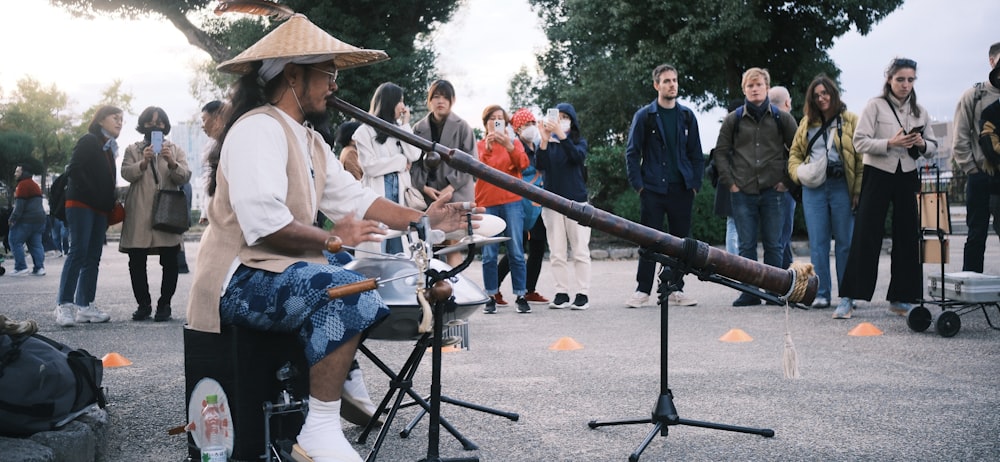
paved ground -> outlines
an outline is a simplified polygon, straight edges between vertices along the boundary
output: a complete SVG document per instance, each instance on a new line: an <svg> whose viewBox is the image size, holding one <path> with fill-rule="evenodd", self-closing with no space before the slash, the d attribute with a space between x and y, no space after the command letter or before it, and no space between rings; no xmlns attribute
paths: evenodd
<svg viewBox="0 0 1000 462"><path fill-rule="evenodd" d="M734 308L735 290L689 277L687 293L701 301L697 307L670 307L668 335L669 383L681 418L774 429L774 438L682 426L670 427L669 437L655 437L640 460L1000 460L1000 332L989 328L981 310L962 316L962 330L953 338L910 331L903 318L889 314L884 300L888 279L889 256L882 256L875 302L861 304L853 320L831 320L832 310L791 310L787 319L803 376L797 380L784 379L781 364L786 319L784 307ZM481 449L467 452L445 431L440 438L441 457L477 457L485 461L624 461L651 428L648 424L588 429L589 420L648 417L660 389L660 309L625 309L621 303L634 289L635 260L595 260L590 311L552 310L540 307L525 316L504 308L496 315L473 314L470 318L470 349L444 355L443 382L446 395L521 414L517 422L445 404L442 414ZM43 333L101 356L114 350L133 361L133 366L105 370L104 382L110 397L106 460L183 460L187 455L185 438L166 434L167 429L185 423L182 329L184 308L193 275L182 275L174 303L176 319L168 323L132 322L128 317L134 309L125 257L113 242L105 251L97 300L112 316L111 323L58 328L51 315L63 259L49 258L47 277L0 277L0 306L10 318L39 320ZM377 459L388 461L419 460L428 453L426 419L404 440L397 433L416 412L410 408L402 410ZM400 366L413 345L411 341L368 341L370 348L392 367ZM362 361L373 396L380 396L388 387L387 379L367 360ZM885 331L880 337L854 337L846 334L864 321ZM1000 249L992 239L986 259L988 273L1000 274ZM722 343L718 338L734 327L754 337L749 343ZM577 351L552 351L548 347L565 336L583 345ZM416 377L416 388L426 391L431 367L428 354ZM952 261L960 260L964 237L952 235ZM480 283L480 266L475 263L463 276ZM553 287L546 265L539 286L542 290ZM938 265L924 265L924 274L938 274ZM365 456L375 437L357 447ZM349 437L356 437L360 430L346 423ZM188 245L191 267L198 244ZM158 280L159 268L151 262L151 277ZM961 263L951 263L946 271L958 271ZM989 314L1000 325L995 308Z"/></svg>

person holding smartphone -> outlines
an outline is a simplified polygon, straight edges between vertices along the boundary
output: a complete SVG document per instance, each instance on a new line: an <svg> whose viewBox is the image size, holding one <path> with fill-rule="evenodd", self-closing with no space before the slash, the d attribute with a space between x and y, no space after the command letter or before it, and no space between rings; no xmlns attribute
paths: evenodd
<svg viewBox="0 0 1000 462"><path fill-rule="evenodd" d="M887 296L890 312L905 317L914 303L922 298L922 268L919 258L919 223L916 194L920 186L917 157L934 158L938 143L932 130L918 127L929 127L931 119L926 109L918 104L914 86L917 76L917 64L913 59L897 58L892 60L886 71L882 95L870 99L860 116L853 140L856 151L863 154L862 184L856 212L851 247L839 292L841 297L871 301L875 289L887 211L892 204L892 229L891 278ZM839 314L838 318L845 319L851 317L852 309Z"/></svg>
<svg viewBox="0 0 1000 462"><path fill-rule="evenodd" d="M575 108L570 103L561 103L556 106L555 118L548 116L538 124L541 138L536 157L536 168L545 174L544 189L570 200L581 203L589 202L586 181L586 159L588 151L588 141L582 136ZM569 308L573 310L585 310L589 308L589 290L591 278L591 262L589 245L591 229L552 209L543 208L541 215L545 224L550 252L550 262L556 285L556 293L549 307L553 309ZM571 302L569 295L571 291L576 294Z"/></svg>
<svg viewBox="0 0 1000 462"><path fill-rule="evenodd" d="M171 319L171 301L175 291L179 272L178 257L183 235L156 230L152 226L152 208L157 189L174 190L189 182L191 175L184 151L178 146L164 139L171 127L168 116L162 108L149 106L140 114L136 129L145 138L128 147L123 158L121 172L122 178L130 183L125 204L126 217L123 222L119 250L129 255L129 270L134 297L138 305L131 318L135 321L149 320L152 315L154 321L161 322ZM152 313L152 303L147 276L147 259L149 255L158 255L162 273L159 297L156 304L156 313Z"/></svg>
<svg viewBox="0 0 1000 462"><path fill-rule="evenodd" d="M475 202L486 209L486 213L505 219L506 227L502 235L511 238L504 243L509 264L516 308L518 313L530 313L530 306L524 297L526 293L526 265L523 248L524 214L520 196L485 181L477 181L475 185ZM509 119L505 110L497 105L490 105L484 109L482 119L487 135L476 144L481 162L520 180L522 176L522 171L529 166L530 162L520 140L510 136L505 128ZM497 308L496 296L499 292L498 259L499 255L499 244L491 244L482 247L482 259L484 287L491 296L483 311L488 314L495 313Z"/></svg>

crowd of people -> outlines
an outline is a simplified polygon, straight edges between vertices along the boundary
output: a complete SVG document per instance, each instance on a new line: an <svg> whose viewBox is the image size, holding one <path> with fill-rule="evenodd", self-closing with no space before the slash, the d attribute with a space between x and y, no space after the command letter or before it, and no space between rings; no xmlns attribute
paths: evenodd
<svg viewBox="0 0 1000 462"><path fill-rule="evenodd" d="M376 291L332 300L314 288L358 282L364 277L343 268L351 256L323 251L332 237L367 253L405 253L406 238L383 239L387 229L402 230L425 215L441 231L465 230L467 213L496 215L505 221L502 259L498 243L480 247L488 315L508 305L500 286L509 272L516 313L529 314L533 303L554 309L587 310L591 280L590 229L560 213L428 157L426 152L360 121L346 121L327 137L310 122L323 119L340 71L388 59L384 53L343 44L298 14L219 69L240 76L229 101L208 103L202 110L203 129L212 138L205 151L207 190L197 268L187 308L187 325L198 331L219 332L224 324L300 335L310 367L309 411L294 451L313 460L360 460L340 429L340 414L349 396L367 393L348 382L360 377L354 357L363 332L390 312ZM805 90L802 120L792 117L792 95L763 68L751 67L742 74L743 100L724 118L711 158L717 177L717 211L731 223L726 249L755 261L762 243L764 264L786 269L791 263L791 224L798 201L805 217L812 263L819 278L816 309L834 305L829 249L833 240L839 301L832 318L850 319L858 301L873 299L886 217L891 205L893 250L888 298L891 312L903 315L922 297L918 223L919 160L933 158L939 148L927 110L916 102L917 62L896 57L884 72L884 90L856 114L847 110L834 79L817 75ZM372 95L370 113L403 131L470 154L485 165L574 202L587 204L587 137L573 104L562 102L543 114L491 105L482 109L483 136L478 139L471 125L451 111L457 96L452 82L437 79L427 90L427 116L412 125L402 87L386 81ZM171 123L162 108L148 107L140 115L136 129L144 138L124 149L120 174L129 184L119 250L127 255L136 308L132 320L169 321L180 267L185 267L181 235L154 227L150 212L160 191L183 189L192 179L184 151L166 139ZM682 238L691 235L694 200L701 190L706 161L694 110L678 102L680 70L664 63L651 71L655 100L634 112L624 156L628 185L639 194L641 224ZM101 106L71 154L65 205L68 245L54 313L59 326L110 320L95 303L99 265L109 223L116 218L117 139L124 124L121 108ZM999 76L963 94L956 113L954 161L968 175L969 233L962 269L981 272L989 218L999 216L996 141L980 143L983 111L1000 100ZM9 220L16 274L45 275L41 236L47 219L40 189L25 167L18 167L14 211ZM634 309L649 304L656 268L654 260L638 260L635 291L623 304ZM154 311L145 262L150 254L158 255L163 277ZM699 304L678 274L668 302L688 306ZM554 287L537 286L546 250ZM732 306L759 305L761 298L742 292ZM1000 42L989 49L989 64L999 74ZM463 256L454 252L444 257L454 266ZM32 257L33 269L27 269L24 246Z"/></svg>

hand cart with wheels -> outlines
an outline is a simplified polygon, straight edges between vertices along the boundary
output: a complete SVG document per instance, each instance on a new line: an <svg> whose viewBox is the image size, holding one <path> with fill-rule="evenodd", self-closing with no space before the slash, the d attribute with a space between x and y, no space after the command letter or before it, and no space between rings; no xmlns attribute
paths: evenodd
<svg viewBox="0 0 1000 462"><path fill-rule="evenodd" d="M928 293L931 299L924 299L907 314L907 326L915 332L923 332L933 323L938 334L944 337L951 337L957 334L961 327L961 315L981 310L991 328L1000 330L1000 327L994 326L986 309L991 306L1000 312L1000 277L971 272L945 273L945 265L948 261L948 242L946 236L951 230L950 216L946 192L941 192L940 181L940 169L935 165L926 165L925 170L933 169L936 173L933 191L921 191L918 203L920 208L923 263L940 263L940 275L930 275L928 279ZM938 305L942 311L935 319L926 305ZM927 236L936 236L936 242L932 239Z"/></svg>

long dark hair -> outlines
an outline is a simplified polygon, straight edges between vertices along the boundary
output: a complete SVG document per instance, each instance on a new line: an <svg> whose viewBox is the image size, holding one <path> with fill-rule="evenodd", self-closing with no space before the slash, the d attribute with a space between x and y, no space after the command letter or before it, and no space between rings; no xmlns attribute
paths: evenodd
<svg viewBox="0 0 1000 462"><path fill-rule="evenodd" d="M161 107L151 106L145 109L139 116L136 129L140 134L147 135L152 129L145 127L145 124L151 122L153 119L154 114L158 114L158 120L164 124L164 128L161 130L164 135L168 135L171 129L171 125L168 117L166 113Z"/></svg>
<svg viewBox="0 0 1000 462"><path fill-rule="evenodd" d="M830 108L832 113L837 114L846 110L846 105L841 99L839 88L833 80L824 74L820 74L814 78L808 87L805 95L806 103L804 110L806 116L809 124L826 122L826 115L820 109L815 97L816 87L822 85L830 97Z"/></svg>
<svg viewBox="0 0 1000 462"><path fill-rule="evenodd" d="M376 89L371 102L369 113L378 117L392 124L396 123L395 109L399 102L403 101L403 89L397 85L391 82L384 82ZM380 144L384 144L387 139L388 135L379 131L376 136L376 141Z"/></svg>
<svg viewBox="0 0 1000 462"><path fill-rule="evenodd" d="M883 88L883 97L887 98L892 94L890 81L893 75L902 69L908 68L913 69L916 74L917 68L917 64L914 60L906 58L895 58L890 64L885 73L886 81ZM910 94L910 107L912 112L916 117L920 117L920 109L917 103L917 96L914 88Z"/></svg>

